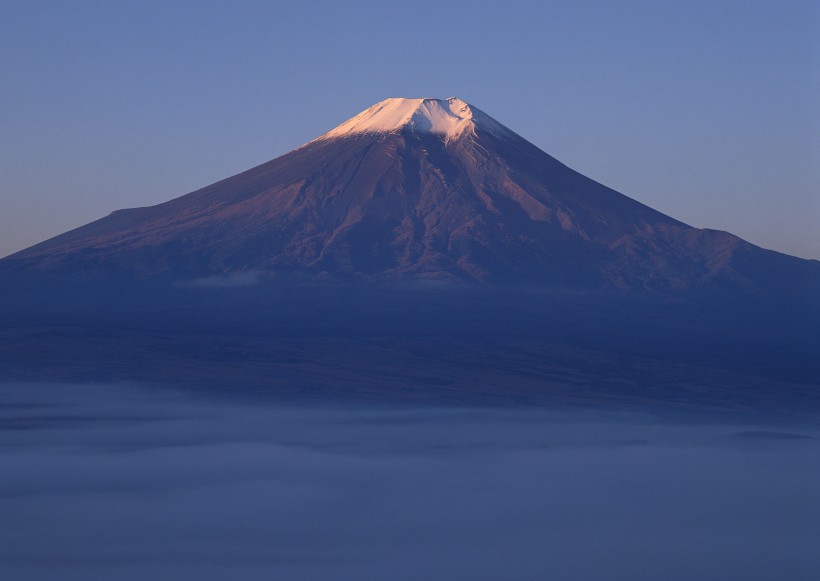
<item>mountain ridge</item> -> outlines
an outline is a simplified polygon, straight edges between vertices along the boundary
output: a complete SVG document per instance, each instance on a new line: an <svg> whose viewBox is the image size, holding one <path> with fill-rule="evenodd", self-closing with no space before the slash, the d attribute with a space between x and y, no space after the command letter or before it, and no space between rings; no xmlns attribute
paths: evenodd
<svg viewBox="0 0 820 581"><path fill-rule="evenodd" d="M820 280L820 265L763 249L722 231L693 228L574 171L473 106L458 99L388 99L370 107L326 133L287 154L209 186L155 206L122 210L0 260L5 269L92 272L129 272L146 276L173 272L186 276L207 276L246 271L301 271L309 277L386 281L427 278L485 282L530 282L573 287L680 289L719 285L750 289L772 283L765 274L774 262L785 284L799 284L801 277Z"/></svg>

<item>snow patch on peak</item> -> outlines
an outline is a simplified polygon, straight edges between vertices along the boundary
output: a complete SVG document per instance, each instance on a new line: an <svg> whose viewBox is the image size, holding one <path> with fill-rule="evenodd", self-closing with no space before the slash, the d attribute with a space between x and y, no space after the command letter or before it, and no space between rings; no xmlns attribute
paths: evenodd
<svg viewBox="0 0 820 581"><path fill-rule="evenodd" d="M319 139L331 139L348 135L363 133L393 133L408 129L415 132L432 134L444 136L448 140L456 138L469 131L473 130L476 124L494 133L512 133L502 125L487 115L460 99L453 97L446 99L420 98L416 99L398 98L389 98L374 105L321 136Z"/></svg>

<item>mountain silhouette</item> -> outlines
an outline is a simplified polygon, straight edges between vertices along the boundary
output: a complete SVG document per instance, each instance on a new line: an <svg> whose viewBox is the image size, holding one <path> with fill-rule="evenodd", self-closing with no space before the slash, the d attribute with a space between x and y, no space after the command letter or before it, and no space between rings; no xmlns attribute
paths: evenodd
<svg viewBox="0 0 820 581"><path fill-rule="evenodd" d="M7 257L2 263L11 269L156 274L201 277L247 272L298 272L309 277L385 281L420 279L503 282L534 282L564 286L679 289L725 285L753 288L777 280L784 284L800 284L819 279L820 265L759 248L728 233L688 226L573 171L478 109L459 99L386 99L316 139L279 158L189 194L155 206L123 210Z"/></svg>

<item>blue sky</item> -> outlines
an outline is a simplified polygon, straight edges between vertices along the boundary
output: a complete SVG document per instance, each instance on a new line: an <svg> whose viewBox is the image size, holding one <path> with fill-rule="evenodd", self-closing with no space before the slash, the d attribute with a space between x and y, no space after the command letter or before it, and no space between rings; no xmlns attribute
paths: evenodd
<svg viewBox="0 0 820 581"><path fill-rule="evenodd" d="M820 2L248 2L34 2L0 1L0 256L22 248L122 208L154 204L181 195L289 151L385 97L461 96L576 170L694 226L728 230L758 245L805 257L820 257Z"/></svg>

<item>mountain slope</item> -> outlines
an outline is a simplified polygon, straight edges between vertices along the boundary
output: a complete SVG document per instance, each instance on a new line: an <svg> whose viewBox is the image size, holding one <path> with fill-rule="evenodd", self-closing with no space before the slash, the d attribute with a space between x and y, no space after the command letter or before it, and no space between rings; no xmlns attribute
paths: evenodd
<svg viewBox="0 0 820 581"><path fill-rule="evenodd" d="M523 281L585 287L686 288L729 285L754 289L771 283L773 271L783 284L798 285L820 280L819 264L760 249L727 233L690 227L574 172L476 108L455 99L388 99L370 108L313 141L277 159L197 191L156 206L117 211L107 217L17 253L0 262L5 268L70 272L127 272L145 275L204 276L248 271L299 272L310 277L367 280L447 279L504 282Z"/></svg>
<svg viewBox="0 0 820 581"><path fill-rule="evenodd" d="M391 99L375 105L313 141L277 159L197 191L155 206L120 211L0 261L0 381L135 382L271 396L309 402L354 400L469 405L542 405L688 413L786 414L816 418L820 410L817 383L820 372L820 265L753 246L727 233L693 228L574 172L477 109L459 100ZM462 281L466 284L415 284L421 279ZM332 284L341 280L403 284Z"/></svg>

